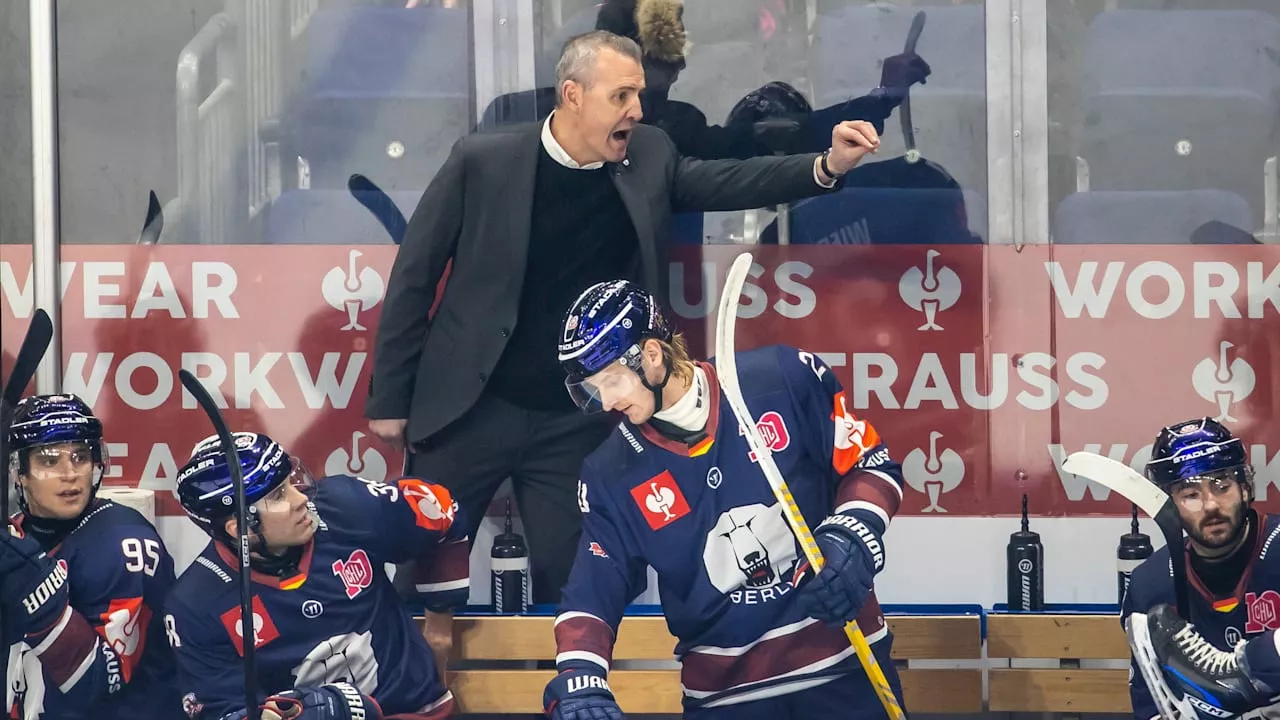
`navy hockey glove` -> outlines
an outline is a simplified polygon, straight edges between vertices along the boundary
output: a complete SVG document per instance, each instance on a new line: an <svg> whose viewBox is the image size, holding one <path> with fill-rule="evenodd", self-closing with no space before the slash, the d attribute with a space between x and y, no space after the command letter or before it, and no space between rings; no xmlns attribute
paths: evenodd
<svg viewBox="0 0 1280 720"><path fill-rule="evenodd" d="M379 706L373 699L360 693L358 689L347 683L335 683L314 687L299 687L267 697L260 709L262 720L357 720L361 718L369 720L380 720L383 716ZM243 710L231 716L228 720L243 720L248 714Z"/></svg>
<svg viewBox="0 0 1280 720"><path fill-rule="evenodd" d="M35 540L28 536L14 536L7 527L0 534L0 604L13 619L11 627L23 633L29 645L36 646L54 629L67 608L69 588L66 562L49 557Z"/></svg>
<svg viewBox="0 0 1280 720"><path fill-rule="evenodd" d="M833 515L825 519L814 531L814 537L825 562L824 569L798 589L798 600L807 615L833 626L841 626L856 618L873 586L874 575L884 567L883 543L879 532L858 518L847 515Z"/></svg>
<svg viewBox="0 0 1280 720"><path fill-rule="evenodd" d="M610 689L604 674L596 665L571 667L557 674L546 686L543 700L546 713L553 720L620 720L624 717Z"/></svg>

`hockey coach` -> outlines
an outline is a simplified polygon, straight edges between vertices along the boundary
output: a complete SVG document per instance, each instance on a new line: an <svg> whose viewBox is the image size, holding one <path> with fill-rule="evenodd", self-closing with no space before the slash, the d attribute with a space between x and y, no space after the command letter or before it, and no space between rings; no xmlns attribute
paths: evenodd
<svg viewBox="0 0 1280 720"><path fill-rule="evenodd" d="M461 138L419 201L394 262L377 335L372 383L365 411L371 431L396 449L408 447L408 472L447 486L468 520L472 540L499 483L510 476L529 542L534 603L555 603L568 576L582 527L575 493L581 462L608 434L616 419L582 414L566 394L553 337L560 332L563 311L586 286L620 277L632 280L667 301L666 244L673 212L742 210L793 201L835 190L843 176L880 143L873 125L864 121L843 122L833 127L830 148L822 153L707 162L682 156L661 129L640 124L645 75L639 46L631 39L599 30L568 40L557 63L557 108L546 120ZM452 260L446 291L429 319L439 280Z"/></svg>

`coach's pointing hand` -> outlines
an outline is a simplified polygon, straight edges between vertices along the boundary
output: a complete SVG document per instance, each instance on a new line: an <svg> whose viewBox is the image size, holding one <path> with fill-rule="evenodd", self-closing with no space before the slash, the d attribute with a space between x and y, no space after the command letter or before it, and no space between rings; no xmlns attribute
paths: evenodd
<svg viewBox="0 0 1280 720"><path fill-rule="evenodd" d="M866 155L878 151L880 139L875 128L871 123L861 120L841 122L833 127L831 148L828 152L827 169L835 176L841 176L853 169Z"/></svg>

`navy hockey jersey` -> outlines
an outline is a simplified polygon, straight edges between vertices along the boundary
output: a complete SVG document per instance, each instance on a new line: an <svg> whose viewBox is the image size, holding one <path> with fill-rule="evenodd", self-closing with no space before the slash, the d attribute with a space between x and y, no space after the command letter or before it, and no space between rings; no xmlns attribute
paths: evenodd
<svg viewBox="0 0 1280 720"><path fill-rule="evenodd" d="M117 719L138 718L181 718L171 651L165 639L162 617L163 602L174 583L174 565L154 526L136 510L99 498L72 532L46 553L66 565L70 608L54 631L35 650L22 641L8 647L6 694L7 716L25 720Z"/></svg>
<svg viewBox="0 0 1280 720"><path fill-rule="evenodd" d="M391 485L347 476L331 476L319 481L312 502L319 520L313 539L306 545L296 576L284 578L251 572L258 688L262 696L300 686L313 686L340 681L349 682L377 701L386 715L419 713L421 718L446 717L452 710L453 698L439 679L433 655L384 570L384 564L416 559L421 573L416 584L430 609L444 609L464 604L469 594L467 525L457 517L457 506L445 488L409 477ZM238 563L230 548L215 539L180 576L167 606L170 640L178 659L178 687L190 718L220 718L243 708L243 682Z"/></svg>
<svg viewBox="0 0 1280 720"><path fill-rule="evenodd" d="M722 399L713 366L701 363L711 404L704 438L685 445L659 435L651 426L623 423L583 464L579 494L584 533L556 623L558 663L586 660L609 668L614 638L626 606L646 587L647 566L656 570L660 599L669 630L677 638L685 708L726 705L798 691L860 669L845 632L804 616L792 590L807 564L726 400ZM853 416L835 374L813 355L780 345L737 354L739 380L748 408L811 529L833 512L850 512L884 531L902 498L902 473L870 424ZM889 656L891 638L873 591L857 620L886 673L894 673Z"/></svg>
<svg viewBox="0 0 1280 720"><path fill-rule="evenodd" d="M1221 650L1232 650L1241 639L1249 639L1270 630L1280 629L1280 546L1274 547L1280 536L1280 516L1264 515L1252 549L1252 557L1232 595L1216 597L1205 588L1191 564L1187 564L1188 598L1191 622L1205 639ZM1176 605L1169 550L1167 546L1157 551L1134 570L1121 607L1121 622L1133 612L1144 612L1159 604ZM1135 717L1144 720L1158 716L1158 710L1136 665L1131 665L1130 693ZM1250 511L1251 517L1259 517Z"/></svg>

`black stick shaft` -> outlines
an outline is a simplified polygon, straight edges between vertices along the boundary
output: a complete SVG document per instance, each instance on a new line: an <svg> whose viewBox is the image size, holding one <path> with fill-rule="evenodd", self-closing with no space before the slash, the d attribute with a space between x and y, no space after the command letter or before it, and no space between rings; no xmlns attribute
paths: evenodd
<svg viewBox="0 0 1280 720"><path fill-rule="evenodd" d="M237 533L240 563L238 577L240 589L241 631L243 654L245 701L247 720L259 720L256 675L256 628L253 617L248 526L248 512L245 494L245 483L234 440L215 402L200 382L189 371L182 369L178 372L182 384L195 398L213 426L225 455L233 484L236 503Z"/></svg>

